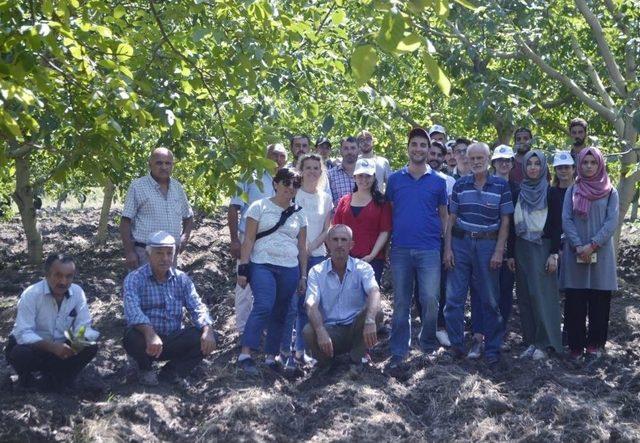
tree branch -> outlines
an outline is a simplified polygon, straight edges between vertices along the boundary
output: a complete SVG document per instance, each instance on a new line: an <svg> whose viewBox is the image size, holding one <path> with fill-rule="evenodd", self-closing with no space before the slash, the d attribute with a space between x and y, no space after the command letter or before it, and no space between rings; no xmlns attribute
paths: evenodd
<svg viewBox="0 0 640 443"><path fill-rule="evenodd" d="M536 53L531 48L524 40L521 36L517 35L515 39L518 43L524 55L540 68L544 72L551 77L566 86L577 98L599 114L607 121L614 124L616 119L616 115L614 111L601 104L593 97L588 94L582 89L569 77L553 68Z"/></svg>
<svg viewBox="0 0 640 443"><path fill-rule="evenodd" d="M406 113L398 106L397 101L393 100L397 105L392 109L398 116L408 123L413 127L423 126L417 122L410 116ZM367 82L368 86L372 88L378 95L383 95L371 82Z"/></svg>
<svg viewBox="0 0 640 443"><path fill-rule="evenodd" d="M465 34L461 32L457 24L447 20L446 22L448 26L452 29L454 35L470 50L480 55L481 53L476 44L473 44ZM495 50L485 46L483 51L491 58L496 58L509 60L518 59L522 58L522 54L516 51L511 52L505 51L501 51Z"/></svg>
<svg viewBox="0 0 640 443"><path fill-rule="evenodd" d="M160 18L154 5L154 0L150 0L149 3L151 11L158 26L163 39L174 53L183 60L197 72L214 105L215 112L225 143L228 147L229 143L220 107L218 101L206 80L203 71L189 58L181 52L174 46L169 37Z"/></svg>
<svg viewBox="0 0 640 443"><path fill-rule="evenodd" d="M590 27L599 49L600 54L603 58L608 72L612 80L612 85L617 94L624 98L627 98L626 83L616 62L612 52L604 36L604 32L598 19L586 3L585 0L575 0L576 5Z"/></svg>
<svg viewBox="0 0 640 443"><path fill-rule="evenodd" d="M607 9L608 9L614 20L618 26L621 32L630 38L631 36L630 30L628 26L624 22L624 16L621 12L616 9L616 6L612 0L604 0L605 5Z"/></svg>
<svg viewBox="0 0 640 443"><path fill-rule="evenodd" d="M33 151L37 149L41 149L43 146L36 144L32 142L27 142L23 144L19 145L14 141L9 141L9 145L12 147L6 153L7 157L12 158L16 158L23 157Z"/></svg>
<svg viewBox="0 0 640 443"><path fill-rule="evenodd" d="M636 51L637 39L629 39L625 47L625 76L626 80L630 83L635 81L637 73L636 72L637 64L636 55Z"/></svg>
<svg viewBox="0 0 640 443"><path fill-rule="evenodd" d="M579 60L585 63L589 75L595 88L607 107L611 109L615 107L614 103L611 97L607 92L601 79L589 57L584 52L574 34L570 34L571 43L575 53Z"/></svg>
<svg viewBox="0 0 640 443"><path fill-rule="evenodd" d="M555 99L544 102L535 103L532 107L528 109L528 114L534 114L544 109L551 109L561 105L566 104L572 97L569 93L559 97Z"/></svg>

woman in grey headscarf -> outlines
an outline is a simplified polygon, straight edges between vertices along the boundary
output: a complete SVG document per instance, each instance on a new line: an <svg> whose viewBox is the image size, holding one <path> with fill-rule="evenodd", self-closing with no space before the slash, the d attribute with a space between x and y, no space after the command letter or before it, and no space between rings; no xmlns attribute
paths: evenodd
<svg viewBox="0 0 640 443"><path fill-rule="evenodd" d="M560 324L561 320L557 276L558 253L560 242L562 213L560 208L549 205L548 194L549 186L547 177L548 171L545 155L540 150L532 150L525 155L522 164L524 177L514 214L516 237L515 253L516 259L516 290L521 319L523 338L527 349L521 354L521 358L546 359L549 349L558 353L562 351Z"/></svg>

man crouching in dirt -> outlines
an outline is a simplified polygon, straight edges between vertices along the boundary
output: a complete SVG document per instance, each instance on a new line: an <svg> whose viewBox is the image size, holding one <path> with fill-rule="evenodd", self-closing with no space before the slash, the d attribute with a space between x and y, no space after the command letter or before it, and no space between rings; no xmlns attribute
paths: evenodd
<svg viewBox="0 0 640 443"><path fill-rule="evenodd" d="M349 353L352 363L351 372L357 374L363 371L362 359L365 355L366 349L373 347L377 341L377 324L382 323L383 316L380 310L380 291L375 279L373 268L367 262L349 256L349 252L353 246L352 231L347 225L339 224L331 228L327 236L327 243L330 254L330 258L315 266L309 271L306 301L309 322L303 330L305 345L318 361L318 366L321 371L328 369L336 355Z"/></svg>
<svg viewBox="0 0 640 443"><path fill-rule="evenodd" d="M123 345L130 358L131 369L136 370L138 380L142 385L153 386L158 385L158 379L173 384L185 384L185 378L199 364L203 357L211 353L216 347L212 322L207 308L202 302L191 279L183 272L172 267L176 250L175 238L163 231L157 231L150 236L146 245L148 263L128 274L124 283L124 313L128 324L124 336ZM183 307L188 310L194 327L183 327ZM168 361L161 370L159 376L153 368L154 360Z"/></svg>
<svg viewBox="0 0 640 443"><path fill-rule="evenodd" d="M95 357L97 350L96 340L100 334L91 328L91 319L84 292L80 286L72 283L75 275L75 265L71 257L56 252L47 258L44 265L45 278L24 290L18 302L15 325L6 345L6 357L8 362L17 372L19 385L24 388L40 387L46 390L60 390L66 388L73 388L73 382L82 369ZM34 376L37 371L43 376L37 380Z"/></svg>

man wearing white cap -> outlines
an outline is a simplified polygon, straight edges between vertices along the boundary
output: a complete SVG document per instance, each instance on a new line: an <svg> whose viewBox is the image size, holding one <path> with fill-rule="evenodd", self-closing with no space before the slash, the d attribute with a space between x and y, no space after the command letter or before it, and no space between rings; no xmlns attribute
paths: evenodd
<svg viewBox="0 0 640 443"><path fill-rule="evenodd" d="M437 141L443 144L446 142L446 129L442 126L437 124L432 126L429 130L429 135L432 142Z"/></svg>
<svg viewBox="0 0 640 443"><path fill-rule="evenodd" d="M232 257L238 260L240 256L241 241L243 241L246 223L246 211L253 202L265 198L269 198L274 195L273 180L273 171L285 167L287 160L287 151L281 143L267 145L266 157L274 162L273 170L265 170L260 178L255 170L252 175L253 180L237 183L238 194L231 198L227 213L228 226L231 240L230 247ZM253 305L253 297L250 285L242 288L236 284L234 297L236 320L236 328L241 335ZM242 198L246 194L246 201Z"/></svg>
<svg viewBox="0 0 640 443"><path fill-rule="evenodd" d="M153 362L157 360L168 361L161 369L159 379L171 383L180 383L199 363L203 357L211 353L217 346L208 309L202 302L191 279L183 272L172 267L176 247L175 240L168 232L158 231L150 236L147 242L148 263L128 274L124 282L124 312L127 325L123 341L124 348L134 362L133 367L137 369L138 382L145 385L158 385L158 375L153 369ZM188 310L193 327L185 327L183 321L183 307Z"/></svg>
<svg viewBox="0 0 640 443"><path fill-rule="evenodd" d="M180 182L171 177L174 164L173 152L165 148L156 148L149 157L150 174L133 181L128 189L122 213L120 228L127 268L131 270L136 268L145 263L147 259L145 252L146 241L150 234L159 230L164 230L170 233L177 241L177 251L173 264L177 265L177 256L185 247L189 239L193 225L193 212Z"/></svg>
<svg viewBox="0 0 640 443"><path fill-rule="evenodd" d="M389 161L384 157L374 154L374 148L373 150L374 140L372 134L366 130L362 130L357 138L358 146L360 150L360 158L369 159L374 161L376 170L375 173L378 185L378 190L384 193L388 179L392 172Z"/></svg>

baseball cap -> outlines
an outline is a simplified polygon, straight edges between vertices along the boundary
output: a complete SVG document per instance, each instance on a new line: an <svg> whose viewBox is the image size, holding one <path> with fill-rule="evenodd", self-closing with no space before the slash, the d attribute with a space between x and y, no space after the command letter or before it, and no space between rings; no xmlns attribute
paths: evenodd
<svg viewBox="0 0 640 443"><path fill-rule="evenodd" d="M493 154L491 159L492 161L498 159L510 159L514 158L514 154L513 149L509 146L503 144L498 146L494 149Z"/></svg>
<svg viewBox="0 0 640 443"><path fill-rule="evenodd" d="M444 127L440 125L433 125L429 130L429 135L431 135L435 133L439 133L446 134L446 131Z"/></svg>
<svg viewBox="0 0 640 443"><path fill-rule="evenodd" d="M364 174L372 176L375 175L375 171L376 169L374 161L371 159L362 158L357 160L354 170L353 174L355 175L360 174Z"/></svg>
<svg viewBox="0 0 640 443"><path fill-rule="evenodd" d="M446 147L448 151L452 150L456 143L456 140L454 139L450 139L452 140L448 140L445 144L445 148Z"/></svg>
<svg viewBox="0 0 640 443"><path fill-rule="evenodd" d="M148 238L147 246L154 247L170 247L175 246L175 238L165 231L156 231L150 235L149 240Z"/></svg>
<svg viewBox="0 0 640 443"><path fill-rule="evenodd" d="M553 167L564 165L569 165L571 166L575 164L573 159L569 152L567 151L556 151L554 155L553 162Z"/></svg>
<svg viewBox="0 0 640 443"><path fill-rule="evenodd" d="M328 138L324 137L319 137L316 142L316 147L322 144L329 144L330 148L332 146L331 143Z"/></svg>
<svg viewBox="0 0 640 443"><path fill-rule="evenodd" d="M287 151L282 143L275 143L271 149L272 152L275 152L287 154Z"/></svg>
<svg viewBox="0 0 640 443"><path fill-rule="evenodd" d="M426 138L429 140L429 144L431 141L431 139L429 135L425 129L421 127L413 127L415 128L411 129L408 135L408 140L410 140L414 137L418 136Z"/></svg>

